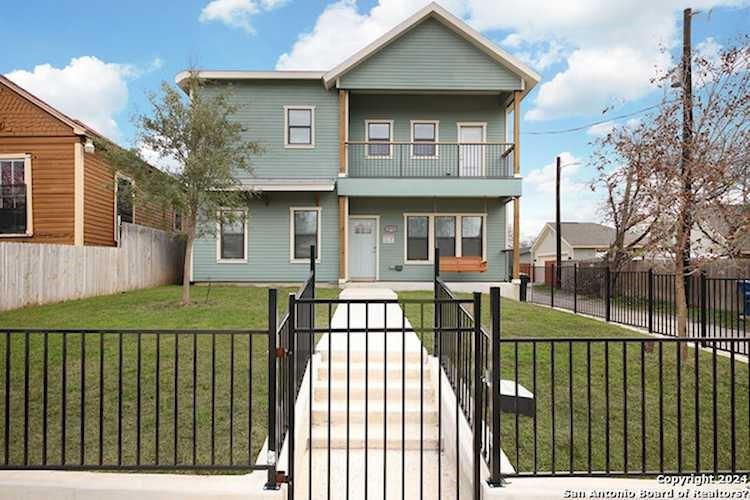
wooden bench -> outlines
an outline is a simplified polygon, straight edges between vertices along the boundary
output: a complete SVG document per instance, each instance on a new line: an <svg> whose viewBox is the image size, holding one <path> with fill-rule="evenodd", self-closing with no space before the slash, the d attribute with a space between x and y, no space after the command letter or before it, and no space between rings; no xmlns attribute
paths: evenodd
<svg viewBox="0 0 750 500"><path fill-rule="evenodd" d="M440 257L440 272L487 272L487 262L480 257Z"/></svg>

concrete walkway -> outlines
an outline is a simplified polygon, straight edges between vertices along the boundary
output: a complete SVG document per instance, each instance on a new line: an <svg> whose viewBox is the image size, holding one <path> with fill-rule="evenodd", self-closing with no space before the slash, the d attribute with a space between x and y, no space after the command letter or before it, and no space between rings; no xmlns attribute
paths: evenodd
<svg viewBox="0 0 750 500"><path fill-rule="evenodd" d="M330 498L346 498L347 476L349 488L349 498L365 498L365 486L373 497L381 498L385 487L388 498L401 498L403 489L405 498L420 498L420 485L423 498L437 498L438 457L439 451L437 404L427 355L399 304L339 304L331 320L332 328L369 328L368 332L324 334L316 346L321 359L313 383L311 456L312 462L312 498L327 498L330 487ZM340 298L377 300L398 298L392 290L381 288L353 288L342 291ZM447 474L453 468L443 464L442 490L455 492L455 480ZM384 326L401 330L387 333L382 330Z"/></svg>

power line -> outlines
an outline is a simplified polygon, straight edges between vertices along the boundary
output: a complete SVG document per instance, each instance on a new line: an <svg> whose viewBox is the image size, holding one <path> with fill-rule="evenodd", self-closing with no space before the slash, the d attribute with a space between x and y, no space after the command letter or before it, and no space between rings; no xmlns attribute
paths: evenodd
<svg viewBox="0 0 750 500"><path fill-rule="evenodd" d="M663 103L658 103L632 112L619 115L613 117L592 122L588 124L566 129L543 131L530 131L522 132L523 134L532 135L547 135L560 134L581 131L589 128L592 126L598 125L631 117L651 110L661 106Z"/></svg>

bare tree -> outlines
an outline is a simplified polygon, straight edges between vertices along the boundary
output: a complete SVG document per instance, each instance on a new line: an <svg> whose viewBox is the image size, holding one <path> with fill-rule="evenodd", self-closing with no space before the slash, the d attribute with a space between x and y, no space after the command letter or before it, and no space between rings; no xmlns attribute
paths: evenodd
<svg viewBox="0 0 750 500"><path fill-rule="evenodd" d="M663 99L656 112L640 126L628 132L621 126L599 145L597 157L602 163L600 186L608 190L607 215L622 231L635 230L646 252L652 257L669 259L674 269L678 336L687 335L687 316L686 277L697 271L707 261L736 255L738 241L750 230L750 213L742 204L747 198L747 175L750 141L750 45L745 37L736 46L722 50L716 59L697 58L695 62L696 87L693 100L694 121L690 141L684 154L682 138L682 102L678 91L669 85L673 77L672 71L657 81L663 92ZM690 233L686 228L697 228L701 238L707 238L714 243L710 250L694 256L690 264L686 266L684 256Z"/></svg>

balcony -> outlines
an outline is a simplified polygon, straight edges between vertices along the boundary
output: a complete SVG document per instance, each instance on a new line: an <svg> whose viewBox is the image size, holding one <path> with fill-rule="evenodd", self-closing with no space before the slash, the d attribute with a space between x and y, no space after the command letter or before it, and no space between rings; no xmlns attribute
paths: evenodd
<svg viewBox="0 0 750 500"><path fill-rule="evenodd" d="M339 194L351 196L515 196L521 195L521 179L513 175L513 144L503 143L443 143L421 142L346 142L348 167L347 176L338 179Z"/></svg>
<svg viewBox="0 0 750 500"><path fill-rule="evenodd" d="M512 153L514 145L505 143L438 143L416 142L347 142L349 177L384 178L501 178L513 177Z"/></svg>

